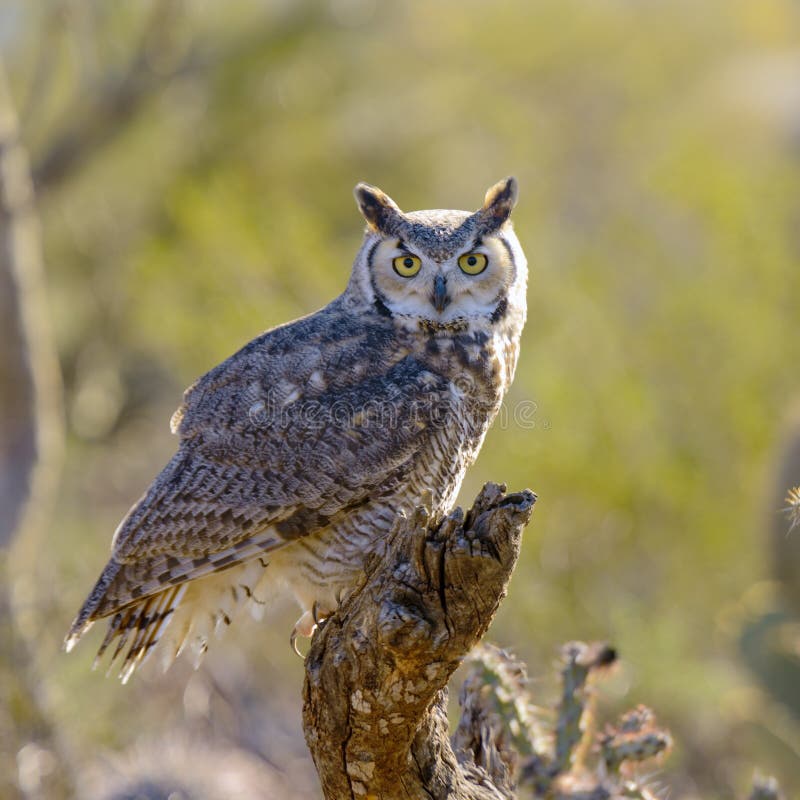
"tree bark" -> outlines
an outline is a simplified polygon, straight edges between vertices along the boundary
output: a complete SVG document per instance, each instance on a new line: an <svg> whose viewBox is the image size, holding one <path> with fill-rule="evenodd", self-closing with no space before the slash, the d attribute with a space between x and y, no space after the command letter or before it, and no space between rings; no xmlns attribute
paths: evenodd
<svg viewBox="0 0 800 800"><path fill-rule="evenodd" d="M315 634L306 663L303 720L307 742L320 777L324 794L329 800L360 797L380 800L399 798L449 798L453 800L484 800L514 797L501 749L493 759L465 750L455 753L449 737L447 714L447 681L468 652L483 637L502 600L519 553L522 532L532 512L536 497L531 491L509 494L497 484L486 484L466 516L459 508L439 522L421 508L410 519L400 518L381 553L368 562L363 585L344 600L339 610ZM472 739L492 748L490 737L478 735Z"/></svg>

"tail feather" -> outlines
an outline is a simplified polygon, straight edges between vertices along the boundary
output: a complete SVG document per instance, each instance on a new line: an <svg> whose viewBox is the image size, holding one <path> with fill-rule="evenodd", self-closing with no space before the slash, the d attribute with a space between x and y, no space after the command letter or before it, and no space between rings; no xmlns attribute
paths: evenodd
<svg viewBox="0 0 800 800"><path fill-rule="evenodd" d="M109 561L73 623L65 640L65 648L67 652L71 651L77 642L96 620L124 610L128 606L137 607L151 597L163 595L168 589L244 566L256 558L262 565L266 565L266 554L281 547L286 541L270 529L266 529L223 550L196 557L174 557L164 554L132 562L120 563L113 558Z"/></svg>
<svg viewBox="0 0 800 800"><path fill-rule="evenodd" d="M141 606L134 605L128 609L123 618L118 634L119 640L110 660L109 669L109 673L112 666L124 648L130 636L131 631L135 625L140 611Z"/></svg>
<svg viewBox="0 0 800 800"><path fill-rule="evenodd" d="M167 586L160 592L142 598L121 609L110 617L108 627L94 662L96 668L106 652L114 645L107 673L111 673L115 664L122 657L119 677L125 684L163 639L163 666L165 671L188 644L193 653L195 666L199 665L212 637L220 637L241 607L248 605L254 610L262 608L265 601L262 593L267 563L264 559L257 558L226 571L213 574L188 583ZM68 648L85 632L94 620L86 620L80 623L76 620L68 640Z"/></svg>
<svg viewBox="0 0 800 800"><path fill-rule="evenodd" d="M157 619L155 624L151 626L151 631L147 639L144 644L145 654L142 660L142 664L146 662L155 646L159 641L171 619L173 613L180 603L186 588L185 584L184 586L175 587L169 592L165 593L165 598L159 607L158 611L159 619Z"/></svg>
<svg viewBox="0 0 800 800"><path fill-rule="evenodd" d="M175 609L179 604L187 588L186 584L169 589L152 597L142 605L142 609L135 624L136 634L125 657L119 676L123 683L127 682L138 667L142 665L158 641Z"/></svg>
<svg viewBox="0 0 800 800"><path fill-rule="evenodd" d="M106 566L71 626L64 643L66 652L70 652L78 641L91 627L95 619L95 613L105 598L107 591L119 572L121 565L112 559Z"/></svg>
<svg viewBox="0 0 800 800"><path fill-rule="evenodd" d="M135 627L136 633L123 662L119 676L123 683L127 682L137 667L142 661L146 652L145 642L150 636L160 621L158 610L167 599L170 592L165 592L161 595L155 595L144 603Z"/></svg>
<svg viewBox="0 0 800 800"><path fill-rule="evenodd" d="M261 608L265 602L258 588L266 573L267 562L262 559L254 559L228 572L215 574L190 585L190 589L180 608L176 613L166 637L162 663L165 671L178 655L189 649L196 667L201 662L212 639L221 637L242 607Z"/></svg>
<svg viewBox="0 0 800 800"><path fill-rule="evenodd" d="M124 617L124 612L118 612L114 616L109 624L103 641L95 657L92 668L96 669L100 662L107 648L117 635Z"/></svg>

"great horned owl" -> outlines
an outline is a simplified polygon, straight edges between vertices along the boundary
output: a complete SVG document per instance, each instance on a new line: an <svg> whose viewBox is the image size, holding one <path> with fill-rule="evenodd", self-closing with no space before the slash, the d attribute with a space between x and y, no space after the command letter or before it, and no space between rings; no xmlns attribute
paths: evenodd
<svg viewBox="0 0 800 800"><path fill-rule="evenodd" d="M212 632L229 624L236 610L247 603L257 613L271 593L288 589L303 611L292 635L310 635L317 620L334 610L343 593L357 584L367 554L377 550L401 510L407 512L426 498L436 514L450 507L513 378L526 311L527 263L509 219L517 194L517 182L511 177L490 188L479 211L431 210L405 213L380 189L359 183L354 194L368 225L345 292L320 311L262 334L190 386L170 425L180 438L178 451L119 525L112 540L112 556L75 620L65 642L68 651L99 618L111 617L98 657L116 640L113 660L128 646L120 676L125 681L163 636L167 664L189 643L199 658Z"/></svg>

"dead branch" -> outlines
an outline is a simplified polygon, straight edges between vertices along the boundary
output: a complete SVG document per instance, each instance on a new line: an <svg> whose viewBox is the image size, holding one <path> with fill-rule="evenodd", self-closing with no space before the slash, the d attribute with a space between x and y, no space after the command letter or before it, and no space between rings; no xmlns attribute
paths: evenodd
<svg viewBox="0 0 800 800"><path fill-rule="evenodd" d="M399 520L380 557L371 560L363 586L351 595L315 636L306 663L303 718L306 737L327 798L449 798L453 800L494 800L513 797L502 758L476 762L471 751L454 752L449 736L446 709L448 679L470 649L483 637L503 597L519 553L522 532L532 513L536 495L528 491L506 495L504 487L487 483L466 515L458 508L442 521L432 520L423 508L410 518Z"/></svg>
<svg viewBox="0 0 800 800"><path fill-rule="evenodd" d="M283 58L287 50L303 36L316 30L320 24L316 3L295 4L273 28L256 27L218 48L193 41L185 48L175 46L174 33L181 23L182 4L174 0L161 0L154 4L139 36L133 54L124 66L111 72L99 85L79 86L68 106L68 114L32 167L33 181L40 195L65 183L101 152L125 133L151 101L167 88L182 80L208 79L215 69L233 59L247 60L257 54L272 53L275 60Z"/></svg>

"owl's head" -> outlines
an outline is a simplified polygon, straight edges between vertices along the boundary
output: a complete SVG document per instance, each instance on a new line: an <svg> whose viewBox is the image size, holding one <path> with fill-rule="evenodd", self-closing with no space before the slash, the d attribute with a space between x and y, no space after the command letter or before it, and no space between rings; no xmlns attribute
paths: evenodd
<svg viewBox="0 0 800 800"><path fill-rule="evenodd" d="M412 324L422 323L426 328L445 329L459 323L497 321L512 309L524 315L527 262L509 219L517 198L517 181L510 177L492 186L486 193L483 205L475 212L455 210L432 210L403 212L392 199L378 188L362 183L355 187L355 197L367 224L363 245L354 263L350 287L382 313Z"/></svg>

